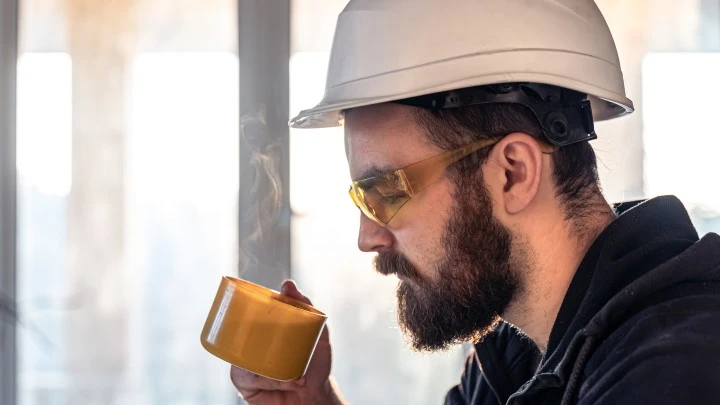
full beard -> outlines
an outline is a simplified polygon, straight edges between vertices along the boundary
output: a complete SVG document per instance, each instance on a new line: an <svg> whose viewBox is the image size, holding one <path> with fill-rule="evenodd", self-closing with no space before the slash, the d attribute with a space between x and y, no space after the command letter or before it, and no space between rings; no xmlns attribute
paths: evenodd
<svg viewBox="0 0 720 405"><path fill-rule="evenodd" d="M476 184L475 192L463 195L454 195L455 205L442 239L445 250L445 256L436 267L437 281L428 280L420 275L411 262L399 253L391 252L380 252L373 262L377 271L383 274L396 273L401 279L397 289L398 306L397 311L399 325L414 351L432 351L445 350L456 344L480 340L490 332L521 287L518 275L518 266L513 264L511 253L513 234L493 216L491 201L484 188L478 189Z"/></svg>

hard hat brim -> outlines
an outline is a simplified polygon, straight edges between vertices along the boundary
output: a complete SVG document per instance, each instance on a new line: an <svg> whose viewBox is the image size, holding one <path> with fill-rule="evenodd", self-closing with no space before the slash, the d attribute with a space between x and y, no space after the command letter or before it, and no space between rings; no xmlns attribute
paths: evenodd
<svg viewBox="0 0 720 405"><path fill-rule="evenodd" d="M598 59L588 55L550 50L517 50L511 53L505 52L469 55L427 65L417 66L379 75L337 84L328 83L325 97L316 107L302 111L288 123L291 128L324 128L342 125L343 116L342 112L346 110L444 91L499 83L530 82L554 85L587 94L592 105L594 121L601 121L619 117L634 112L633 102L624 95L624 83L615 83L613 89L603 89L591 83L608 82L599 78L622 77L619 67L608 62L598 63ZM588 81L551 74L528 71L528 66L534 66L527 60L536 60L545 66L544 72L551 71L547 65L571 66L583 72ZM424 89L417 89L417 83L425 83ZM498 72L492 72L491 66L498 66ZM487 72L477 76L477 71ZM519 69L511 69L515 63Z"/></svg>

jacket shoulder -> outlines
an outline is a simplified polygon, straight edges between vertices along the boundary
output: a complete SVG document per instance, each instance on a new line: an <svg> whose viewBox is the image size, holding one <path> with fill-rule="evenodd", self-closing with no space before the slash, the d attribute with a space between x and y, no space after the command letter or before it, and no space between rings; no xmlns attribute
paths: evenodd
<svg viewBox="0 0 720 405"><path fill-rule="evenodd" d="M588 361L579 395L580 403L626 404L635 403L701 403L720 398L720 384L716 384L720 376L720 293L720 284L713 282L698 286L696 294L676 293L672 297L647 306L625 321L602 341Z"/></svg>

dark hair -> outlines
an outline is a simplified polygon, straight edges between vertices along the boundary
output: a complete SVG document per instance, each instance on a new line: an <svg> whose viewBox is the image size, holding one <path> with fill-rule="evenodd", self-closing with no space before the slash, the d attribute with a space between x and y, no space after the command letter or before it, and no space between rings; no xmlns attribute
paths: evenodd
<svg viewBox="0 0 720 405"><path fill-rule="evenodd" d="M518 132L525 133L538 139L542 139L542 129L537 119L530 109L520 104L483 104L457 108L433 110L427 109L416 109L415 118L426 131L431 142L442 149L451 150L471 141L487 138L501 138L511 133ZM575 220L591 216L596 213L594 209L604 200L595 198L600 194L596 155L590 144L585 141L562 147L553 153L553 172L556 188L556 194L560 199L566 211L566 219ZM456 171L455 175L466 176L476 174L487 157L491 148L487 148L454 166ZM584 233L580 228L574 231Z"/></svg>

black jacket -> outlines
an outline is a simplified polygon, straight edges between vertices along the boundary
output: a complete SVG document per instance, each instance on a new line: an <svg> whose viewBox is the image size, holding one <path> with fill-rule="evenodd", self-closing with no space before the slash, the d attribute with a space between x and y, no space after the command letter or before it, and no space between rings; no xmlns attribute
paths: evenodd
<svg viewBox="0 0 720 405"><path fill-rule="evenodd" d="M660 197L640 204L624 213L611 223L592 245L574 276L551 332L545 357L541 356L533 343L507 324L502 324L481 343L475 345L475 351L469 358L460 384L449 391L445 401L445 405L476 404L491 405L554 404L720 404L720 236L710 233L700 240L684 207L675 197Z"/></svg>

